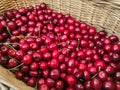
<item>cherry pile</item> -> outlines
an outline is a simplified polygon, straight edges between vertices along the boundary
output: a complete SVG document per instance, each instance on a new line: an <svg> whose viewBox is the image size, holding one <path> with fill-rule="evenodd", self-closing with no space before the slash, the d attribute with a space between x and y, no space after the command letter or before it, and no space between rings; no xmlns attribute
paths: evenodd
<svg viewBox="0 0 120 90"><path fill-rule="evenodd" d="M87 25L86 23L77 21L71 16L68 14L64 15L60 13L55 12L48 8L47 8L45 3L40 3L42 4L35 6L37 7L30 6L27 8L22 7L18 9L8 10L2 15L0 15L0 64L15 74L17 79L24 81L26 84L39 90L120 90L120 41L116 35L107 36L107 32L104 30L98 31L97 33L95 27Z"/></svg>

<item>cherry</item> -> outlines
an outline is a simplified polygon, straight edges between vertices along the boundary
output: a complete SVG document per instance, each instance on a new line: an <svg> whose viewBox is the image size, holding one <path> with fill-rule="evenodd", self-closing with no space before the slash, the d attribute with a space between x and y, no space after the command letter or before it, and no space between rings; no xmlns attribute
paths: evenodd
<svg viewBox="0 0 120 90"><path fill-rule="evenodd" d="M98 60L96 62L95 60L94 66L97 68L101 67L99 68L101 69L105 69L106 65L105 65L104 61Z"/></svg>
<svg viewBox="0 0 120 90"><path fill-rule="evenodd" d="M22 9L21 7L18 11L22 14L25 15L27 11L23 6Z"/></svg>
<svg viewBox="0 0 120 90"><path fill-rule="evenodd" d="M108 33L104 30L102 30L98 32L101 37L105 37L107 34Z"/></svg>
<svg viewBox="0 0 120 90"><path fill-rule="evenodd" d="M112 51L118 53L120 52L120 46L118 44L114 44L112 47Z"/></svg>
<svg viewBox="0 0 120 90"><path fill-rule="evenodd" d="M42 75L44 78L48 78L48 77L50 74L50 70L49 69L45 69L42 71Z"/></svg>
<svg viewBox="0 0 120 90"><path fill-rule="evenodd" d="M25 65L29 65L32 61L32 56L28 54L27 54L23 57L22 61Z"/></svg>
<svg viewBox="0 0 120 90"><path fill-rule="evenodd" d="M49 87L45 84L41 84L39 88L39 90L49 90Z"/></svg>
<svg viewBox="0 0 120 90"><path fill-rule="evenodd" d="M30 69L34 71L38 69L38 63L36 62L32 62L30 66Z"/></svg>
<svg viewBox="0 0 120 90"><path fill-rule="evenodd" d="M83 48L88 47L89 44L87 40L86 39L82 39L80 42L80 46Z"/></svg>
<svg viewBox="0 0 120 90"><path fill-rule="evenodd" d="M43 54L43 58L48 61L51 59L51 53L49 52L47 52Z"/></svg>
<svg viewBox="0 0 120 90"><path fill-rule="evenodd" d="M55 85L55 81L53 79L49 78L46 79L46 85L47 83L48 87L53 87Z"/></svg>
<svg viewBox="0 0 120 90"><path fill-rule="evenodd" d="M70 87L69 87L65 90L74 90L74 88Z"/></svg>
<svg viewBox="0 0 120 90"><path fill-rule="evenodd" d="M119 54L115 53L114 52L111 56L113 62L118 62L118 61L120 58Z"/></svg>
<svg viewBox="0 0 120 90"><path fill-rule="evenodd" d="M41 9L46 9L46 4L45 3L41 3L40 6Z"/></svg>
<svg viewBox="0 0 120 90"><path fill-rule="evenodd" d="M35 52L34 51L33 56L34 61L38 62L42 60L42 54L39 52Z"/></svg>
<svg viewBox="0 0 120 90"><path fill-rule="evenodd" d="M23 23L27 23L28 22L28 18L25 16L21 16L21 19Z"/></svg>
<svg viewBox="0 0 120 90"><path fill-rule="evenodd" d="M84 84L85 90L92 90L93 88L91 84L91 81L89 80L87 81L85 81Z"/></svg>
<svg viewBox="0 0 120 90"><path fill-rule="evenodd" d="M20 50L16 51L15 57L16 55L17 59L23 59L21 58L25 55L24 51Z"/></svg>
<svg viewBox="0 0 120 90"><path fill-rule="evenodd" d="M103 89L106 90L115 90L116 88L115 83L111 81L105 81L103 84Z"/></svg>
<svg viewBox="0 0 120 90"><path fill-rule="evenodd" d="M59 55L59 54L58 50L54 50L52 53L52 58L56 59Z"/></svg>
<svg viewBox="0 0 120 90"><path fill-rule="evenodd" d="M90 78L90 73L88 71L84 71L83 77L85 80L89 80Z"/></svg>
<svg viewBox="0 0 120 90"><path fill-rule="evenodd" d="M43 78L39 78L38 83L39 86L45 83L45 79Z"/></svg>
<svg viewBox="0 0 120 90"><path fill-rule="evenodd" d="M1 56L0 59L0 64L4 66L8 64L9 60L10 59L6 56Z"/></svg>
<svg viewBox="0 0 120 90"><path fill-rule="evenodd" d="M76 84L75 85L75 90L84 90L84 86L80 83Z"/></svg>
<svg viewBox="0 0 120 90"><path fill-rule="evenodd" d="M120 82L118 81L116 81L116 90L119 90L120 88Z"/></svg>
<svg viewBox="0 0 120 90"><path fill-rule="evenodd" d="M58 69L54 69L50 72L50 76L51 78L56 80L57 79L60 77L60 71Z"/></svg>
<svg viewBox="0 0 120 90"><path fill-rule="evenodd" d="M110 75L111 75L115 73L115 70L112 66L108 65L105 70L109 76Z"/></svg>
<svg viewBox="0 0 120 90"><path fill-rule="evenodd" d="M37 77L38 75L38 71L29 71L29 76L33 77Z"/></svg>
<svg viewBox="0 0 120 90"><path fill-rule="evenodd" d="M34 21L35 20L35 16L32 14L31 14L28 16L29 20Z"/></svg>
<svg viewBox="0 0 120 90"><path fill-rule="evenodd" d="M28 25L29 27L33 27L34 29L35 25L35 22L33 21L28 21Z"/></svg>
<svg viewBox="0 0 120 90"><path fill-rule="evenodd" d="M67 35L62 35L60 38L61 41L63 42L67 41L68 38Z"/></svg>
<svg viewBox="0 0 120 90"><path fill-rule="evenodd" d="M112 43L113 41L113 43L118 41L118 37L116 35L113 35L109 36L109 37L111 41Z"/></svg>
<svg viewBox="0 0 120 90"><path fill-rule="evenodd" d="M47 62L43 61L41 61L39 65L39 68L42 69L46 69L48 66Z"/></svg>
<svg viewBox="0 0 120 90"><path fill-rule="evenodd" d="M85 57L85 53L82 51L78 51L77 56L79 57L77 58L84 59Z"/></svg>
<svg viewBox="0 0 120 90"><path fill-rule="evenodd" d="M78 79L82 78L83 76L83 72L81 71L77 71L79 72L74 73L74 76Z"/></svg>
<svg viewBox="0 0 120 90"><path fill-rule="evenodd" d="M108 38L103 38L103 44L106 44L104 45L109 44L110 44L110 39Z"/></svg>
<svg viewBox="0 0 120 90"><path fill-rule="evenodd" d="M52 51L57 49L57 45L54 43L53 43L49 45L49 50Z"/></svg>
<svg viewBox="0 0 120 90"><path fill-rule="evenodd" d="M30 69L29 66L25 65L22 65L20 69L20 71L24 73L28 73Z"/></svg>
<svg viewBox="0 0 120 90"><path fill-rule="evenodd" d="M85 71L83 70L87 70L87 65L83 63L79 63L78 67L79 69Z"/></svg>
<svg viewBox="0 0 120 90"><path fill-rule="evenodd" d="M23 73L20 71L19 70L16 74L16 78L20 80L24 79L23 78Z"/></svg>
<svg viewBox="0 0 120 90"><path fill-rule="evenodd" d="M0 47L1 51L3 54L8 52L8 47L7 46L3 46L1 48Z"/></svg>
<svg viewBox="0 0 120 90"><path fill-rule="evenodd" d="M56 87L58 90L62 90L64 86L64 82L62 80L58 80L56 83Z"/></svg>
<svg viewBox="0 0 120 90"><path fill-rule="evenodd" d="M101 90L102 87L102 83L100 79L96 77L92 79L91 83L92 87L96 90Z"/></svg>
<svg viewBox="0 0 120 90"><path fill-rule="evenodd" d="M108 76L106 72L105 71L101 71L98 73L98 77L103 81L106 81Z"/></svg>
<svg viewBox="0 0 120 90"><path fill-rule="evenodd" d="M91 29L90 27L88 31L90 35L95 35L96 31L97 30L93 27L91 27Z"/></svg>
<svg viewBox="0 0 120 90"><path fill-rule="evenodd" d="M54 24L50 23L52 24L48 24L47 27L47 29L51 31L54 30Z"/></svg>
<svg viewBox="0 0 120 90"><path fill-rule="evenodd" d="M8 55L11 55L9 56L14 57L16 53L15 50L11 49L8 50Z"/></svg>
<svg viewBox="0 0 120 90"><path fill-rule="evenodd" d="M73 73L73 69L69 68L67 68L67 72L68 74L72 74Z"/></svg>
<svg viewBox="0 0 120 90"><path fill-rule="evenodd" d="M34 9L34 7L33 6L29 6L28 9L29 11L33 11Z"/></svg>
<svg viewBox="0 0 120 90"><path fill-rule="evenodd" d="M83 22L80 24L80 28L86 30L87 28L87 24Z"/></svg>
<svg viewBox="0 0 120 90"><path fill-rule="evenodd" d="M6 17L10 19L12 19L14 17L12 12L9 10L8 9L5 13Z"/></svg>
<svg viewBox="0 0 120 90"><path fill-rule="evenodd" d="M97 73L97 68L96 68L93 66L92 66L88 68L88 72L91 74L93 74L93 75Z"/></svg>
<svg viewBox="0 0 120 90"><path fill-rule="evenodd" d="M10 59L8 63L8 67L12 68L18 65L18 61L14 58Z"/></svg>
<svg viewBox="0 0 120 90"><path fill-rule="evenodd" d="M29 45L26 43L22 44L20 44L20 46L21 50L26 51L30 50L29 49Z"/></svg>
<svg viewBox="0 0 120 90"><path fill-rule="evenodd" d="M66 80L69 85L69 86L73 86L76 82L76 80L74 76L72 75L68 75L67 77L66 75Z"/></svg>
<svg viewBox="0 0 120 90"><path fill-rule="evenodd" d="M62 72L66 72L65 71L67 68L65 63L61 63L59 68L60 68L61 73Z"/></svg>
<svg viewBox="0 0 120 90"><path fill-rule="evenodd" d="M36 78L32 77L28 79L27 85L32 86L30 87L35 87L36 83Z"/></svg>
<svg viewBox="0 0 120 90"><path fill-rule="evenodd" d="M110 63L111 62L110 57L110 55L106 54L104 54L102 60L104 60L106 63Z"/></svg>
<svg viewBox="0 0 120 90"><path fill-rule="evenodd" d="M74 68L75 66L75 60L71 58L70 58L67 63L67 66L70 68Z"/></svg>
<svg viewBox="0 0 120 90"><path fill-rule="evenodd" d="M24 76L23 79L23 80L26 84L29 78L28 76Z"/></svg>
<svg viewBox="0 0 120 90"><path fill-rule="evenodd" d="M50 62L50 66L52 69L57 68L58 68L59 64L59 63L56 59L52 59Z"/></svg>
<svg viewBox="0 0 120 90"><path fill-rule="evenodd" d="M120 72L119 71L115 73L115 77L119 82L120 80Z"/></svg>
<svg viewBox="0 0 120 90"><path fill-rule="evenodd" d="M30 43L30 49L33 50L37 50L38 48L38 47L37 43Z"/></svg>

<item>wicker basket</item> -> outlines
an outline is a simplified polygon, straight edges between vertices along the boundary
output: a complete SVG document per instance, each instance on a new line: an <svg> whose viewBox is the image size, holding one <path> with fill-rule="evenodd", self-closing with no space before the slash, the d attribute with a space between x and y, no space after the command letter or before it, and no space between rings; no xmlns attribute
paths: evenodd
<svg viewBox="0 0 120 90"><path fill-rule="evenodd" d="M97 2L93 2L84 0L1 0L0 3L0 13L4 13L4 11L10 9L17 8L17 9L21 7L27 7L31 5L35 6L42 2L44 2L48 5L47 6L58 12L66 13L70 13L75 19L79 21L83 21L87 23L96 27L98 31L99 30L104 29L108 32L108 35L114 34L120 37L120 8L116 6L118 5L113 5L112 3L106 2L98 2L99 0L94 0L97 1ZM34 89L26 85L21 81L17 80L12 73L0 66L0 82L7 82L6 84L11 87L15 88L15 90L34 90Z"/></svg>

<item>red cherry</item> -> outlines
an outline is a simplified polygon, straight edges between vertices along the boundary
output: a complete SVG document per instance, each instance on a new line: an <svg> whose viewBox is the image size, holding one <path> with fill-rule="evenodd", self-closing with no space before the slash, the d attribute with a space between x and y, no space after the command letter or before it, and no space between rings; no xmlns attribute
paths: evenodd
<svg viewBox="0 0 120 90"><path fill-rule="evenodd" d="M79 63L78 67L79 69L85 71L83 70L87 70L87 65L83 63Z"/></svg>
<svg viewBox="0 0 120 90"><path fill-rule="evenodd" d="M67 77L66 75L66 80L69 85L69 86L73 86L76 82L76 80L74 76L72 75L68 75Z"/></svg>
<svg viewBox="0 0 120 90"><path fill-rule="evenodd" d="M24 56L22 60L22 61L25 65L29 65L32 61L32 56L28 54Z"/></svg>
<svg viewBox="0 0 120 90"><path fill-rule="evenodd" d="M53 68L58 68L59 64L59 63L57 59L52 59L50 62L50 66L53 70Z"/></svg>
<svg viewBox="0 0 120 90"><path fill-rule="evenodd" d="M103 84L103 89L104 89L107 90L105 89L110 90L116 90L116 87L114 82L110 81L105 81Z"/></svg>
<svg viewBox="0 0 120 90"><path fill-rule="evenodd" d="M39 68L42 69L46 69L48 66L47 62L43 61L41 61L39 65Z"/></svg>
<svg viewBox="0 0 120 90"><path fill-rule="evenodd" d="M52 53L52 58L56 59L59 55L59 54L58 50L54 50Z"/></svg>
<svg viewBox="0 0 120 90"><path fill-rule="evenodd" d="M36 62L32 62L30 66L31 70L35 71L36 70L38 69L38 63Z"/></svg>
<svg viewBox="0 0 120 90"><path fill-rule="evenodd" d="M100 79L96 77L92 79L91 84L95 90L101 90L102 87L102 83Z"/></svg>
<svg viewBox="0 0 120 90"><path fill-rule="evenodd" d="M27 85L32 86L30 87L35 87L36 83L36 78L32 77L28 79Z"/></svg>
<svg viewBox="0 0 120 90"><path fill-rule="evenodd" d="M11 69L12 68L18 65L18 61L14 58L13 58L9 60L8 65Z"/></svg>
<svg viewBox="0 0 120 90"><path fill-rule="evenodd" d="M51 78L56 80L57 79L60 77L60 71L57 69L53 69L50 73Z"/></svg>
<svg viewBox="0 0 120 90"><path fill-rule="evenodd" d="M96 68L105 69L106 66L104 61L98 60L96 61L95 61L94 65Z"/></svg>

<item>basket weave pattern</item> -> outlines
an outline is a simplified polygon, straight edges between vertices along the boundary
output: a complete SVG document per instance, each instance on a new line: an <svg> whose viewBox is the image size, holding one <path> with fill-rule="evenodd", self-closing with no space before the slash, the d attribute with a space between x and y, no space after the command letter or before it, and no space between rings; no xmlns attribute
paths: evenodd
<svg viewBox="0 0 120 90"><path fill-rule="evenodd" d="M90 2L92 1L80 0L1 0L0 3L0 14L3 14L5 10L7 10L15 8L17 9L21 7L27 7L31 5L33 6L37 5L42 2L46 3L48 7L49 7L55 11L60 12L64 14L69 13L77 20L79 21L83 21L87 23L96 27L98 31L99 30L104 29L108 32L108 35L114 34L120 37L120 10L114 10L116 9L111 6L102 5L98 3ZM9 77L9 74L10 76L11 78L10 78L7 80L13 84L13 85L16 84L11 82L15 82L10 79L12 78L13 77L7 72L0 74L0 75L3 75L4 77L4 74L7 75ZM32 88L26 89L24 89L28 87L21 87L22 85L21 83L19 87L19 83L15 85L21 90L33 90ZM6 70L4 69L2 69L2 70ZM1 70L0 71L0 73L1 73Z"/></svg>

